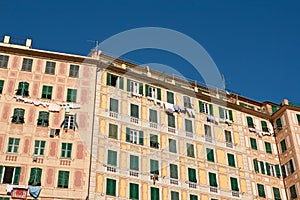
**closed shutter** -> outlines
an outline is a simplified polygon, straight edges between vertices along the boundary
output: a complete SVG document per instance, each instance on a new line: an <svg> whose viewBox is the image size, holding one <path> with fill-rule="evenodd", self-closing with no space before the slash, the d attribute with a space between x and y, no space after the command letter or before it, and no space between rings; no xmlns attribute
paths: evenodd
<svg viewBox="0 0 300 200"><path fill-rule="evenodd" d="M118 113L118 109L119 111L118 106L118 100L116 99L110 98L110 111L117 113Z"/></svg>
<svg viewBox="0 0 300 200"><path fill-rule="evenodd" d="M265 164L266 166L266 171L267 175L271 175L270 166L270 164L266 162Z"/></svg>
<svg viewBox="0 0 300 200"><path fill-rule="evenodd" d="M235 167L235 159L233 154L228 154L230 153L227 154L228 160L228 165L234 167Z"/></svg>
<svg viewBox="0 0 300 200"><path fill-rule="evenodd" d="M282 125L281 120L279 117L276 121L277 129L280 130L282 129Z"/></svg>
<svg viewBox="0 0 300 200"><path fill-rule="evenodd" d="M188 170L189 182L193 182L196 183L197 181L196 174L196 170L191 168L188 168Z"/></svg>
<svg viewBox="0 0 300 200"><path fill-rule="evenodd" d="M138 200L139 198L139 186L138 184L130 183L130 193L129 198L134 200Z"/></svg>
<svg viewBox="0 0 300 200"><path fill-rule="evenodd" d="M107 195L116 196L116 180L111 179L107 179L106 189L106 193Z"/></svg>
<svg viewBox="0 0 300 200"><path fill-rule="evenodd" d="M294 185L290 187L290 194L292 199L296 199L297 198L297 194L296 190L295 185Z"/></svg>
<svg viewBox="0 0 300 200"><path fill-rule="evenodd" d="M144 138L143 131L139 131L139 143L140 145L144 145Z"/></svg>
<svg viewBox="0 0 300 200"><path fill-rule="evenodd" d="M253 159L254 171L258 173L259 173L259 168L257 159Z"/></svg>
<svg viewBox="0 0 300 200"><path fill-rule="evenodd" d="M107 85L111 85L111 74L107 73Z"/></svg>
<svg viewBox="0 0 300 200"><path fill-rule="evenodd" d="M28 182L28 185L36 186L40 186L41 185L41 181L42 169L38 168L32 168L30 174L30 178Z"/></svg>
<svg viewBox="0 0 300 200"><path fill-rule="evenodd" d="M170 177L174 179L178 179L178 166L174 164L170 164Z"/></svg>
<svg viewBox="0 0 300 200"><path fill-rule="evenodd" d="M274 198L276 200L281 200L280 192L279 188L273 187L272 190L273 188L273 192Z"/></svg>
<svg viewBox="0 0 300 200"><path fill-rule="evenodd" d="M260 166L262 175L263 174L265 174L265 167L263 166L265 166L263 161L260 161Z"/></svg>
<svg viewBox="0 0 300 200"><path fill-rule="evenodd" d="M175 117L173 115L169 114L168 115L168 126L174 128L175 128Z"/></svg>
<svg viewBox="0 0 300 200"><path fill-rule="evenodd" d="M157 121L157 111L155 110L150 109L149 112L150 112L149 117L149 121L155 123L157 123L158 119Z"/></svg>
<svg viewBox="0 0 300 200"><path fill-rule="evenodd" d="M127 91L130 92L131 90L131 80L129 79L127 79Z"/></svg>
<svg viewBox="0 0 300 200"><path fill-rule="evenodd" d="M234 191L239 191L238 183L237 178L234 178L230 177L231 186L231 190Z"/></svg>
<svg viewBox="0 0 300 200"><path fill-rule="evenodd" d="M160 188L157 188L151 187L151 200L160 200L159 189Z"/></svg>
<svg viewBox="0 0 300 200"><path fill-rule="evenodd" d="M0 181L2 180L3 168L3 167L4 166L0 165ZM0 182L0 183L1 183L2 182Z"/></svg>
<svg viewBox="0 0 300 200"><path fill-rule="evenodd" d="M167 102L173 104L174 104L174 93L167 91Z"/></svg>
<svg viewBox="0 0 300 200"><path fill-rule="evenodd" d="M204 112L203 108L203 104L202 101L199 101L199 109L202 114Z"/></svg>
<svg viewBox="0 0 300 200"><path fill-rule="evenodd" d="M179 200L179 192L171 191L171 199L174 200Z"/></svg>
<svg viewBox="0 0 300 200"><path fill-rule="evenodd" d="M118 126L114 124L109 124L109 137L114 139L118 139Z"/></svg>
<svg viewBox="0 0 300 200"><path fill-rule="evenodd" d="M207 160L212 162L216 161L214 159L214 150L209 148L206 149L207 155Z"/></svg>
<svg viewBox="0 0 300 200"><path fill-rule="evenodd" d="M185 119L185 130L188 132L192 133L193 131L192 121L187 119Z"/></svg>
<svg viewBox="0 0 300 200"><path fill-rule="evenodd" d="M300 115L299 114L295 115L297 116L298 125L300 125Z"/></svg>
<svg viewBox="0 0 300 200"><path fill-rule="evenodd" d="M257 146L256 139L252 138L250 138L251 146L251 148L257 150Z"/></svg>
<svg viewBox="0 0 300 200"><path fill-rule="evenodd" d="M267 153L272 154L272 150L271 145L269 142L265 142L265 146L266 150Z"/></svg>
<svg viewBox="0 0 300 200"><path fill-rule="evenodd" d="M232 110L229 110L229 118L232 122L233 120L233 115Z"/></svg>
<svg viewBox="0 0 300 200"><path fill-rule="evenodd" d="M157 160L154 160L150 159L150 173L153 174L159 174L159 165Z"/></svg>
<svg viewBox="0 0 300 200"><path fill-rule="evenodd" d="M139 168L139 157L138 156L130 155L130 169L135 170L137 170L138 172Z"/></svg>
<svg viewBox="0 0 300 200"><path fill-rule="evenodd" d="M287 177L286 176L286 172L284 164L283 166L282 164L281 169L283 178Z"/></svg>
<svg viewBox="0 0 300 200"><path fill-rule="evenodd" d="M276 176L279 177L281 177L280 168L281 167L277 164L278 165L275 165Z"/></svg>
<svg viewBox="0 0 300 200"><path fill-rule="evenodd" d="M149 95L149 85L146 84L145 87L145 91L146 89L145 94L146 92L146 97L150 96Z"/></svg>
<svg viewBox="0 0 300 200"><path fill-rule="evenodd" d="M224 113L224 109L220 107L219 108L219 117L223 119L225 118Z"/></svg>
<svg viewBox="0 0 300 200"><path fill-rule="evenodd" d="M169 151L175 153L177 153L176 140L170 139L169 140Z"/></svg>
<svg viewBox="0 0 300 200"><path fill-rule="evenodd" d="M211 104L209 104L209 107L210 115L214 116L213 109L213 105Z"/></svg>
<svg viewBox="0 0 300 200"><path fill-rule="evenodd" d="M249 128L254 128L253 120L252 117L247 116L247 123Z"/></svg>
<svg viewBox="0 0 300 200"><path fill-rule="evenodd" d="M268 129L267 122L265 121L261 121L262 130L265 132L266 132L270 131Z"/></svg>
<svg viewBox="0 0 300 200"><path fill-rule="evenodd" d="M198 196L190 194L190 200L198 200Z"/></svg>
<svg viewBox="0 0 300 200"><path fill-rule="evenodd" d="M107 161L108 165L115 166L117 166L117 153L116 151L108 150L108 152Z"/></svg>
<svg viewBox="0 0 300 200"><path fill-rule="evenodd" d="M160 100L161 100L161 89L159 88L157 88L157 99Z"/></svg>
<svg viewBox="0 0 300 200"><path fill-rule="evenodd" d="M131 116L137 118L139 118L139 110L137 109L139 109L138 105L131 104Z"/></svg>
<svg viewBox="0 0 300 200"><path fill-rule="evenodd" d="M120 89L124 89L124 78L122 77L118 77L119 79L119 87Z"/></svg>
<svg viewBox="0 0 300 200"><path fill-rule="evenodd" d="M126 142L130 142L130 128L126 127Z"/></svg>
<svg viewBox="0 0 300 200"><path fill-rule="evenodd" d="M194 150L194 145L189 143L186 144L187 150L187 156L191 157L195 157Z"/></svg>
<svg viewBox="0 0 300 200"><path fill-rule="evenodd" d="M14 174L13 184L16 185L20 184L19 183L21 168L22 167L15 167Z"/></svg>
<svg viewBox="0 0 300 200"><path fill-rule="evenodd" d="M209 172L209 180L210 186L217 187L218 187L216 178L216 174L214 173Z"/></svg>
<svg viewBox="0 0 300 200"><path fill-rule="evenodd" d="M143 83L139 83L139 94L142 95L143 95Z"/></svg>
<svg viewBox="0 0 300 200"><path fill-rule="evenodd" d="M264 197L265 198L266 197L264 187L265 186L261 184L257 184L258 191L259 197Z"/></svg>

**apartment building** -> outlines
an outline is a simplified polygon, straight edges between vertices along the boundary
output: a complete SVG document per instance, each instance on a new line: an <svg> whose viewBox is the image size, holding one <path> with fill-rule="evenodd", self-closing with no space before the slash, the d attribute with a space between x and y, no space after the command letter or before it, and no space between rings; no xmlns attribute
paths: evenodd
<svg viewBox="0 0 300 200"><path fill-rule="evenodd" d="M88 196L89 180L90 158L91 136L95 87L95 76L96 68L94 63L86 57L32 49L30 39L25 40L22 44L14 44L15 40L6 35L0 45L0 148L0 199L32 199L36 198L41 199L84 199Z"/></svg>

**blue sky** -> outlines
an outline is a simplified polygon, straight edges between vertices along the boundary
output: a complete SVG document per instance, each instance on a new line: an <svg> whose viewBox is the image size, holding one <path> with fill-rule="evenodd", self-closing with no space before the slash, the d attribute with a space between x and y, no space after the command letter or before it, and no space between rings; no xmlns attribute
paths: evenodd
<svg viewBox="0 0 300 200"><path fill-rule="evenodd" d="M300 86L297 82L300 70L298 59L300 58L300 2L296 0L283 1L275 0L214 0L168 1L164 0L140 1L135 0L125 1L88 0L84 1L66 1L4 0L0 2L1 11L0 16L0 35L10 35L17 38L25 38L29 37L33 39L33 48L87 55L94 44L87 40L96 40L100 42L115 34L129 29L143 27L162 27L172 29L185 34L194 39L206 49L218 67L219 71L225 76L227 88L249 98L261 101L269 100L279 104L284 97L291 101L300 103L300 97L298 93ZM173 54L159 50L145 49L132 52L122 56L125 58L139 64L148 63L159 63L170 66L191 79L202 79L193 70L189 63Z"/></svg>

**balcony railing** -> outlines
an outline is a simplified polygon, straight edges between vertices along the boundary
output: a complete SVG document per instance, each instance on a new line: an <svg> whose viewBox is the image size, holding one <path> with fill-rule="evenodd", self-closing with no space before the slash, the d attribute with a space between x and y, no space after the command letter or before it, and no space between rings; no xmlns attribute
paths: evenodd
<svg viewBox="0 0 300 200"><path fill-rule="evenodd" d="M189 188L192 188L196 189L197 187L197 183L191 182L187 183L189 184Z"/></svg>
<svg viewBox="0 0 300 200"><path fill-rule="evenodd" d="M239 197L240 195L239 196L239 191L232 191L232 196L235 197Z"/></svg>
<svg viewBox="0 0 300 200"><path fill-rule="evenodd" d="M218 193L216 192L218 192L218 188L213 186L210 186L210 192Z"/></svg>
<svg viewBox="0 0 300 200"><path fill-rule="evenodd" d="M176 133L176 129L172 127L168 127L168 132L172 133Z"/></svg>
<svg viewBox="0 0 300 200"><path fill-rule="evenodd" d="M178 185L179 183L177 179L170 179L170 184Z"/></svg>
<svg viewBox="0 0 300 200"><path fill-rule="evenodd" d="M139 123L139 119L135 117L130 116L132 117L130 117L130 122L137 124Z"/></svg>
<svg viewBox="0 0 300 200"><path fill-rule="evenodd" d="M189 137L193 138L193 133L191 132L186 132L186 136Z"/></svg>
<svg viewBox="0 0 300 200"><path fill-rule="evenodd" d="M139 175L138 171L130 170L129 173L130 176L138 177Z"/></svg>
<svg viewBox="0 0 300 200"><path fill-rule="evenodd" d="M233 143L231 142L226 142L226 147L233 148Z"/></svg>
<svg viewBox="0 0 300 200"><path fill-rule="evenodd" d="M157 129L158 128L158 124L154 122L150 122L149 125L151 128Z"/></svg>
<svg viewBox="0 0 300 200"><path fill-rule="evenodd" d="M118 113L111 111L109 111L109 117L118 118Z"/></svg>
<svg viewBox="0 0 300 200"><path fill-rule="evenodd" d="M111 166L107 166L107 171L112 172L116 172L116 167Z"/></svg>
<svg viewBox="0 0 300 200"><path fill-rule="evenodd" d="M205 141L208 142L212 143L212 137L210 136L205 136Z"/></svg>

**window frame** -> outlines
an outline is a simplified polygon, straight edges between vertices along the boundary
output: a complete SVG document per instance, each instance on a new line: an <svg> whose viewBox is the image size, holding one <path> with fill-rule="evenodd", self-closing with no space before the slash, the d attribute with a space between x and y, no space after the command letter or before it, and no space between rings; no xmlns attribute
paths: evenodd
<svg viewBox="0 0 300 200"><path fill-rule="evenodd" d="M71 159L72 155L72 151L73 143L62 142L61 145L61 153L60 158L65 159Z"/></svg>
<svg viewBox="0 0 300 200"><path fill-rule="evenodd" d="M20 143L20 138L9 137L8 139L7 152L8 153L13 154L17 154L19 149Z"/></svg>
<svg viewBox="0 0 300 200"><path fill-rule="evenodd" d="M45 74L55 75L56 63L57 62L50 61L46 61L45 72Z"/></svg>
<svg viewBox="0 0 300 200"><path fill-rule="evenodd" d="M57 187L58 188L69 188L69 187L70 172L69 171L61 170L58 171Z"/></svg>
<svg viewBox="0 0 300 200"><path fill-rule="evenodd" d="M24 71L31 72L32 71L33 59L29 58L23 58L21 70Z"/></svg>
<svg viewBox="0 0 300 200"><path fill-rule="evenodd" d="M46 127L50 126L49 125L49 114L50 116L49 112L43 111L39 111L39 113L37 121L37 126Z"/></svg>
<svg viewBox="0 0 300 200"><path fill-rule="evenodd" d="M8 68L9 57L10 56L6 55L1 54L0 57L0 68L6 68L4 69Z"/></svg>
<svg viewBox="0 0 300 200"><path fill-rule="evenodd" d="M77 89L75 89L67 88L67 94L66 101L69 102L77 102Z"/></svg>
<svg viewBox="0 0 300 200"><path fill-rule="evenodd" d="M51 100L52 98L53 86L45 85L43 85L41 97L43 99L49 99Z"/></svg>
<svg viewBox="0 0 300 200"><path fill-rule="evenodd" d="M69 77L75 78L79 78L79 70L80 66L79 65L71 64L70 63L69 72Z"/></svg>
<svg viewBox="0 0 300 200"><path fill-rule="evenodd" d="M24 118L25 114L25 109L21 108L14 108L14 111L11 122L15 124L24 124L25 122Z"/></svg>
<svg viewBox="0 0 300 200"><path fill-rule="evenodd" d="M35 140L34 147L33 155L36 156L44 156L46 141L44 140Z"/></svg>

